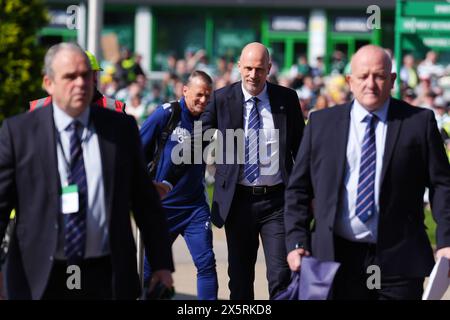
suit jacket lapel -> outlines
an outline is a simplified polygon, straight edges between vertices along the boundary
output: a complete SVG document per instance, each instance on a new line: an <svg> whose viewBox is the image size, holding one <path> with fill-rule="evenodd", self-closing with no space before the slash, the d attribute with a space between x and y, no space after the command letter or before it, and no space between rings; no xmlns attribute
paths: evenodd
<svg viewBox="0 0 450 320"><path fill-rule="evenodd" d="M57 153L56 148L57 144L56 135L56 131L53 116L53 105L50 105L40 112L39 111L37 122L38 130L36 130L36 146L40 156L41 163L41 167L49 184L49 189L46 191L53 196L49 199L59 199L60 190L61 188L60 177L58 169Z"/></svg>
<svg viewBox="0 0 450 320"><path fill-rule="evenodd" d="M267 91L270 103L271 111L273 119L275 129L279 129L279 138L280 156L283 156L283 159L280 159L280 163L284 163L284 157L285 153L287 128L286 117L286 108L280 99L280 96L274 92L274 87L269 83L267 83Z"/></svg>
<svg viewBox="0 0 450 320"><path fill-rule="evenodd" d="M234 129L243 129L243 112L244 106L243 108L244 98L243 93L241 87L241 82L238 82L234 87L232 92L228 97L228 106L224 106L229 108L230 114L231 123L229 128Z"/></svg>
<svg viewBox="0 0 450 320"><path fill-rule="evenodd" d="M267 83L267 90L269 98L274 124L275 129L280 130L280 141L285 141L286 129L286 108L280 99L280 96L275 93L273 87L270 83Z"/></svg>
<svg viewBox="0 0 450 320"><path fill-rule="evenodd" d="M336 195L336 199L339 200L339 196L343 183L344 175L346 164L346 158L348 138L349 133L350 119L350 115L351 107L353 102L349 102L351 103L346 104L340 113L335 130L333 130L334 134L330 141L330 146L334 146L334 152L336 159L337 171L336 180L335 182L336 186L335 190L337 191Z"/></svg>
<svg viewBox="0 0 450 320"><path fill-rule="evenodd" d="M391 97L387 118L387 132L386 137L384 154L383 158L382 169L380 180L380 186L382 186L389 164L398 136L402 122L398 109L395 105L395 100Z"/></svg>
<svg viewBox="0 0 450 320"><path fill-rule="evenodd" d="M107 123L99 114L102 110L95 106L91 106L91 120L92 120L98 137L100 152L105 195L105 205L107 213L111 213L114 189L115 166L116 148L115 143L116 139L115 135L116 133L115 128ZM107 215L111 218L111 214Z"/></svg>

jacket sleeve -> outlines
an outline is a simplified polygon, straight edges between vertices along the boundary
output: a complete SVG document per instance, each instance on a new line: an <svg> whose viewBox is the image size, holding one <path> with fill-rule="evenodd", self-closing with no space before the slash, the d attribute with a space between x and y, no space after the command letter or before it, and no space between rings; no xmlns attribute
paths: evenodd
<svg viewBox="0 0 450 320"><path fill-rule="evenodd" d="M144 244L147 249L149 262L153 270L167 269L173 271L174 269L169 238L168 226L165 214L161 205L159 197L148 175L144 164L139 133L135 119L130 119L130 125L128 126L130 133L130 144L132 144L132 185L131 195L132 203L132 209L136 223L142 234Z"/></svg>
<svg viewBox="0 0 450 320"><path fill-rule="evenodd" d="M309 209L311 201L313 197L313 191L310 172L311 158L311 144L313 125L313 121L311 118L309 124L306 126L305 133L300 146L289 182L285 192L285 217L286 247L288 252L293 250L297 244L302 246L309 251L311 250L310 239L310 224L312 220L312 213Z"/></svg>
<svg viewBox="0 0 450 320"><path fill-rule="evenodd" d="M217 97L215 92L214 91L209 102L201 116L200 119L202 126L202 133L203 133L209 129L216 129L217 127Z"/></svg>
<svg viewBox="0 0 450 320"><path fill-rule="evenodd" d="M156 145L161 133L169 118L170 114L166 112L162 105L160 106L149 116L143 124L140 130L140 135L146 163L147 163L153 160L154 153Z"/></svg>
<svg viewBox="0 0 450 320"><path fill-rule="evenodd" d="M440 136L437 127L436 121L433 112L427 112L427 133L428 155L429 182L430 196L430 200L433 216L437 224L436 239L437 249L450 246L450 165Z"/></svg>
<svg viewBox="0 0 450 320"><path fill-rule="evenodd" d="M14 176L15 168L12 138L8 120L4 120L2 128L0 130L0 242L3 238L9 222L10 213L14 206L16 201Z"/></svg>
<svg viewBox="0 0 450 320"><path fill-rule="evenodd" d="M290 96L290 104L292 108L291 117L290 117L292 132L292 137L290 149L293 159L295 160L297 155L304 132L305 124L302 113L301 108L297 94L292 89Z"/></svg>

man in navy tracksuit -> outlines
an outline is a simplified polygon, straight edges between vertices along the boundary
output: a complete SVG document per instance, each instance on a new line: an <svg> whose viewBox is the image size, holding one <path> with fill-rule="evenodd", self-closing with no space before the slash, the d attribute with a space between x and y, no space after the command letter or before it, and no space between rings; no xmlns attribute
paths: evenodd
<svg viewBox="0 0 450 320"><path fill-rule="evenodd" d="M212 247L212 235L210 219L210 211L206 196L204 183L205 164L189 164L184 167L181 175L175 185L171 184L167 178L175 166L171 158L173 148L184 141L186 136L193 136L194 121L197 121L207 105L212 89L212 80L207 74L201 71L193 71L183 89L183 97L179 102L181 109L180 120L166 142L157 165L155 184L161 195L167 194L163 196L162 203L166 211L170 230L171 242L175 241L176 237L180 234L184 237L197 269L197 287L198 299L202 300L211 299L217 299L218 285L214 253ZM167 103L156 109L144 123L141 129L141 137L147 161L153 160L154 155L150 146L157 144L161 134L169 121L172 112L173 104ZM145 260L145 278L150 276L150 268Z"/></svg>

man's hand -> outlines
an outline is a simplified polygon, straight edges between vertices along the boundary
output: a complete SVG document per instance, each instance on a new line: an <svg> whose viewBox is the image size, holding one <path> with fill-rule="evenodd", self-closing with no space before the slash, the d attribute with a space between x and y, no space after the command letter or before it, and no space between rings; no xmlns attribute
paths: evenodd
<svg viewBox="0 0 450 320"><path fill-rule="evenodd" d="M168 288L172 288L173 286L173 280L171 271L163 269L162 270L158 270L154 272L150 281L149 287L149 291L152 291L155 285L159 282L160 282Z"/></svg>
<svg viewBox="0 0 450 320"><path fill-rule="evenodd" d="M438 250L437 250L436 254L436 258L439 259L440 257L444 257L448 259L450 259L450 247L444 247L442 248Z"/></svg>
<svg viewBox="0 0 450 320"><path fill-rule="evenodd" d="M301 260L303 256L309 256L310 252L302 248L298 248L300 249L295 249L290 252L289 253L287 257L287 261L291 270L295 272L300 270L301 264Z"/></svg>
<svg viewBox="0 0 450 320"><path fill-rule="evenodd" d="M153 183L159 195L161 200L165 198L169 192L170 190L170 188L166 183L153 181Z"/></svg>

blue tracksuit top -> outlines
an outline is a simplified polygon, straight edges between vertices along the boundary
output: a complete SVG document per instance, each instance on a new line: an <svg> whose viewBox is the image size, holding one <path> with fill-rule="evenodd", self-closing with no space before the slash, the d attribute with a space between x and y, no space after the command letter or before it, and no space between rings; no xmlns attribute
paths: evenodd
<svg viewBox="0 0 450 320"><path fill-rule="evenodd" d="M207 205L204 182L204 178L205 164L191 164L175 186L162 201L163 207L187 210ZM169 138L168 138L158 164L155 180L159 182L165 179L168 172L173 164L171 158L171 153L174 146L183 141L183 136L189 133L192 138L194 121L197 121L199 117L194 117L189 111L186 106L184 98L179 101L181 108L181 119ZM158 107L143 124L140 132L142 143L144 148L154 141L158 141L161 133L168 122L172 111L170 103L166 103ZM145 154L147 160L152 159L153 155Z"/></svg>

